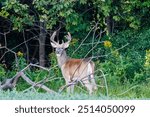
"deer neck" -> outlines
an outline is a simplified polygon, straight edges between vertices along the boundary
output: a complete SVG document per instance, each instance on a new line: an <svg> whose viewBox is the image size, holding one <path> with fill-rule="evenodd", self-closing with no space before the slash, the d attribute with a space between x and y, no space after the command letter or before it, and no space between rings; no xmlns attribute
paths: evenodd
<svg viewBox="0 0 150 117"><path fill-rule="evenodd" d="M62 56L57 56L57 59L59 67L61 68L64 63L66 63L66 61L67 61L69 57L67 55L65 49L62 54L60 55Z"/></svg>

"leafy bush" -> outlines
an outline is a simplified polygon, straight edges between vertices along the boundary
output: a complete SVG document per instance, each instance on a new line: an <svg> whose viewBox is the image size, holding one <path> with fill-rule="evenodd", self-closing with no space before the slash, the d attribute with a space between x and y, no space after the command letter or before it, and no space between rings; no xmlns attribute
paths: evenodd
<svg viewBox="0 0 150 117"><path fill-rule="evenodd" d="M6 74L6 72L4 68L3 69L3 65L0 65L0 81L4 80L4 78Z"/></svg>
<svg viewBox="0 0 150 117"><path fill-rule="evenodd" d="M148 29L138 32L134 32L129 30L127 31L120 32L110 38L110 42L106 44L104 39L104 43L105 55L108 55L104 58L104 62L100 59L96 61L96 68L98 69L102 69L102 70L105 74L107 79L109 90L109 94L112 95L116 94L116 96L119 92L127 90L131 87L135 85L139 85L143 82L143 85L148 82L150 76L150 61L149 51L150 45L149 46L150 40L149 41L150 35L149 37L150 30ZM136 91L139 89L133 89L133 91L137 92L141 92L133 95L139 97L143 94L145 95L146 94L144 90L143 89L144 86L140 86L139 91ZM129 43L129 45L121 49L118 49L126 44ZM100 76L100 73L96 73L96 75ZM149 82L146 86L149 87ZM110 43L111 41L112 45ZM128 95L128 93L125 94ZM107 46L110 45L112 46Z"/></svg>

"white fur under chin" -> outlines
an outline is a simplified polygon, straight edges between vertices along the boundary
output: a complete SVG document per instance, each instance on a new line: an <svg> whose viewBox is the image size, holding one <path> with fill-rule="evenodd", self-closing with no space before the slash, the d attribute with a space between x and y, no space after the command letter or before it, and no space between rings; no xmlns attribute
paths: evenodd
<svg viewBox="0 0 150 117"><path fill-rule="evenodd" d="M57 58L58 57L62 56L60 54L56 54Z"/></svg>

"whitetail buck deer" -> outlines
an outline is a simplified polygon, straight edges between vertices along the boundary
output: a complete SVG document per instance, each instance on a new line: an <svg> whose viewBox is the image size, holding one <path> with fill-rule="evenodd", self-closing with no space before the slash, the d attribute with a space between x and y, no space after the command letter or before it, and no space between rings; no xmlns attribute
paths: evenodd
<svg viewBox="0 0 150 117"><path fill-rule="evenodd" d="M77 81L81 81L89 91L89 94L92 94L93 91L97 89L97 86L95 82L94 75L94 68L95 64L89 59L79 59L69 58L66 53L66 50L64 49L68 48L69 44L71 40L71 35L68 31L68 35L65 36L68 41L64 43L64 42L61 44L59 44L59 42L54 41L55 35L56 37L56 32L54 32L50 38L52 47L56 49L55 51L56 53L58 64L61 69L62 74L65 79L67 85L77 80ZM74 91L74 83L67 88L67 89L69 93Z"/></svg>

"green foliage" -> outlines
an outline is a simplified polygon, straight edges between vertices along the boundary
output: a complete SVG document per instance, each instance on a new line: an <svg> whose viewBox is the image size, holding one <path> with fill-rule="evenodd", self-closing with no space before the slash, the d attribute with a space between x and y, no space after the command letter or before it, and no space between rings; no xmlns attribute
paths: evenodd
<svg viewBox="0 0 150 117"><path fill-rule="evenodd" d="M106 45L104 41L105 55L109 55L105 57L105 62L100 62L98 59L96 63L96 68L98 69L102 69L106 75L106 79L107 78L110 95L119 94L121 91L138 84L141 89L138 92L135 88L134 90L136 94L133 93L133 96L141 97L141 96L146 94L147 95L148 94L144 93L143 86L139 85L142 83L144 85L145 83L148 88L150 83L146 84L149 79L150 75L149 64L149 49L150 47L149 42L150 44L149 37L149 29L145 29L138 32L139 31L134 32L129 30L127 31L120 32L116 35L112 36L110 41L112 42L112 47L107 48L105 47ZM119 50L117 49L120 48L122 46L127 44L128 42L129 44L129 45ZM96 73L97 77L98 76L102 75L100 73ZM127 95L132 96L127 93L123 96ZM146 67L145 65L146 63Z"/></svg>
<svg viewBox="0 0 150 117"><path fill-rule="evenodd" d="M26 59L23 57L19 57L18 62L18 66L19 64L18 68L19 66L18 71L19 71L26 67L27 65ZM15 69L15 68L14 67L14 69Z"/></svg>
<svg viewBox="0 0 150 117"><path fill-rule="evenodd" d="M96 70L101 69L104 73L107 80L109 97L107 99L117 99L119 98L124 99L131 99L136 98L140 99L145 98L150 98L150 94L149 90L150 86L149 77L150 72L149 67L149 47L150 49L149 42L149 29L134 32L129 30L121 32L111 37L109 42L107 38L103 38L104 43L97 47L96 49L103 48L105 55L108 55L101 62L101 58L95 61L96 66ZM14 92L0 92L6 97L5 99L32 99L46 99L105 99L107 97L103 98L102 94L105 95L106 93L106 87L99 87L98 90L94 96L89 98L89 96L84 92L84 88L82 86L82 90L77 86L75 89L75 94L69 96L65 93L60 96L53 96L46 93L33 93L31 92L25 93L13 91ZM25 74L35 82L38 82L45 79L45 85L54 90L58 92L61 87L65 85L65 82L63 78L60 70L57 65L57 61L55 53L51 53L49 56L51 63L50 72L39 69L31 69L26 71ZM31 86L27 84L24 80L20 79L16 88L17 91L21 91L25 90ZM68 51L70 56L74 50L80 45L78 39L74 38L73 39L70 45L70 49ZM105 86L104 80L100 71L97 71L95 74L96 81L99 86ZM88 53L90 45L88 46L87 49L82 48L82 49L73 55L77 58L84 57L87 51ZM21 69L26 66L25 61L21 53L18 53L19 59L19 68ZM129 45L119 50L118 49L125 44L129 42ZM8 75L8 73L2 68L0 68L4 70L2 73ZM38 92L43 92L43 91L37 88ZM12 71L11 71L13 75L17 71ZM11 76L10 73L9 71L9 76ZM3 100L4 98L0 97ZM80 94L82 91L82 95ZM14 97L11 96L14 95Z"/></svg>
<svg viewBox="0 0 150 117"><path fill-rule="evenodd" d="M4 65L0 65L0 81L4 80L4 78L6 74L6 72L3 66Z"/></svg>
<svg viewBox="0 0 150 117"><path fill-rule="evenodd" d="M101 100L102 98L102 100L107 99L112 99L109 97L107 97L103 95L98 96L92 95L94 96L90 96L86 94L80 93L77 94L77 93L71 95L67 94L56 94L44 93L40 93L32 91L29 91L25 93L23 92L19 92L15 90L11 91L12 92L8 91L4 91L6 92L0 91L0 100L92 100L97 99Z"/></svg>
<svg viewBox="0 0 150 117"><path fill-rule="evenodd" d="M49 76L51 80L51 82L49 82L49 86L53 89L57 91L61 88L61 86L65 85L65 82L63 81L65 81L63 77L62 78L62 74L60 68L58 66L56 55L55 53L51 53L50 55L49 53L49 57L51 61L51 66Z"/></svg>
<svg viewBox="0 0 150 117"><path fill-rule="evenodd" d="M0 16L10 19L13 24L13 29L21 31L23 28L24 30L24 25L35 25L34 22L45 22L46 26L46 29L51 29L58 23L62 21L63 22L64 22L66 30L71 30L72 32L84 30L88 30L88 23L84 21L83 17L75 10L74 11L74 6L78 3L73 0L62 0L58 2L59 1L53 0L34 0L33 3L30 4L33 5L33 9L32 9L26 4L22 4L17 0L13 0L11 1L7 1L3 2L3 6L1 11L0 12ZM33 14L29 13L34 9L35 12L36 10L36 15L35 13ZM87 2L83 0L79 3L84 4Z"/></svg>
<svg viewBox="0 0 150 117"><path fill-rule="evenodd" d="M147 0L144 2L143 2L139 0L113 0L115 1L109 0L94 0L93 3L94 6L97 12L96 17L96 19L102 24L100 25L105 25L104 20L106 18L109 16L111 16L116 22L120 22L122 24L126 23L128 26L134 29L139 29L141 25L143 22L143 17L147 16L148 10L150 6L150 4L149 0Z"/></svg>
<svg viewBox="0 0 150 117"><path fill-rule="evenodd" d="M23 28L23 25L28 24L28 25L32 25L33 17L29 15L29 6L25 4L21 4L18 0L5 0L7 1L3 2L3 6L0 13L0 16L10 19L10 20L13 24L13 29L15 30L19 30L20 32Z"/></svg>
<svg viewBox="0 0 150 117"><path fill-rule="evenodd" d="M150 1L148 0L143 1L139 0L95 0L91 1L85 0L63 0L59 1L55 0L34 0L32 3L28 4L21 3L19 0L3 0L2 4L2 8L0 10L0 16L11 21L13 30L21 31L28 26L38 27L38 31L40 22L45 23L46 27L46 31L54 29L58 29L58 26L61 27L63 32L70 31L74 38L72 39L71 43L67 52L69 56L76 58L81 58L95 56L100 55L108 55L94 60L96 64L96 69L101 69L106 74L106 78L108 83L109 92L109 96L120 97L137 98L150 97L150 90L149 92L150 85L149 81L150 75L150 66L149 68L150 60L149 53L150 47L149 42L150 44L150 29L143 26L149 26L149 13ZM51 64L49 72L39 69L35 68L26 70L25 74L32 80L35 82L38 82L44 79L45 81L45 85L54 90L57 91L65 84L65 82L62 76L60 69L57 65L57 62L55 53L51 53L49 57ZM41 96L43 100L44 99L88 99L88 97L85 93L80 96L80 94L72 95L76 98L70 97L65 95L63 98L59 97L47 96L50 94L35 93L37 94L31 92L27 93L19 93L15 91L11 92L0 92L4 96L9 99L13 99L13 95L15 95L17 99L23 99L23 95L26 95L25 99L29 99L28 95L34 99L40 99ZM98 30L96 31L96 35L99 34L100 29L107 31L101 39L104 43L99 44L93 51L89 52L91 49L93 44L79 46L83 39L85 38L87 33L94 24L95 27L95 24L98 24ZM27 65L26 59L23 57L23 53L19 52L17 53L18 59L16 64L16 60L13 65L12 70L5 70L3 65L0 66L0 80L13 77L16 73L26 67ZM16 87L16 91L22 91L30 87L23 79L20 79ZM115 35L108 35L108 25L106 21L109 17L117 30L114 29ZM99 70L95 75L97 81L100 86L105 85L103 82L103 78L99 77L102 75ZM91 34L85 41L85 43L90 43L94 40ZM118 95L122 93L135 85L139 88L134 88L124 94ZM99 87L100 93L105 94L106 92L105 88L101 88ZM75 91L81 93L84 88L80 89L76 87ZM127 44L129 45L119 50L115 50ZM101 97L96 97L93 99L101 99ZM129 30L120 31L125 28ZM74 53L74 51L79 47L79 49ZM99 92L96 92L96 96L98 96ZM94 41L96 42L100 39L96 39ZM40 92L44 92L38 89L36 89ZM11 43L12 49L14 44Z"/></svg>
<svg viewBox="0 0 150 117"><path fill-rule="evenodd" d="M62 77L62 76L59 66L58 68L57 58L55 53L51 53L50 55L49 53L49 57L51 61L51 70L50 73L51 71L51 76Z"/></svg>
<svg viewBox="0 0 150 117"><path fill-rule="evenodd" d="M1 16L5 18L6 18L10 15L9 14L7 11L3 10L1 10L0 15Z"/></svg>
<svg viewBox="0 0 150 117"><path fill-rule="evenodd" d="M13 28L14 30L18 30L20 31L25 28L26 25L34 26L36 21L37 22L44 22L46 25L46 29L53 29L57 24L61 24L67 30L72 32L73 33L83 31L88 31L93 22L98 22L101 29L102 28L106 28L107 23L106 25L105 21L109 16L117 22L122 25L122 24L126 25L126 24L130 27L134 29L139 29L142 24L144 19L145 20L144 24L150 22L146 20L145 19L149 17L148 15L149 11L150 4L149 0L142 2L139 0L128 1L126 0L113 0L115 1L109 0L95 0L91 1L83 0L76 1L72 0L63 0L59 1L53 0L35 0L31 3L29 5L25 4L23 4L18 0L6 0L2 2L3 7L0 12L0 16L10 19L13 24ZM34 6L31 9L30 6ZM91 9L90 13L89 9Z"/></svg>
<svg viewBox="0 0 150 117"><path fill-rule="evenodd" d="M109 91L110 96L98 95L92 95L92 96L87 94L81 93L75 93L71 95L67 94L56 94L42 93L31 91L23 92L19 92L15 90L11 91L0 91L0 99L3 100L100 100L117 99L149 99L150 97L150 92L149 87L150 89L150 85L149 83L145 84L142 83L141 85L135 85L137 86L132 88L134 89L128 91L127 93L122 92L125 91L129 89L129 85L118 86L113 88L110 88ZM133 87L131 86L130 86L131 88ZM125 94L122 94L123 93Z"/></svg>

